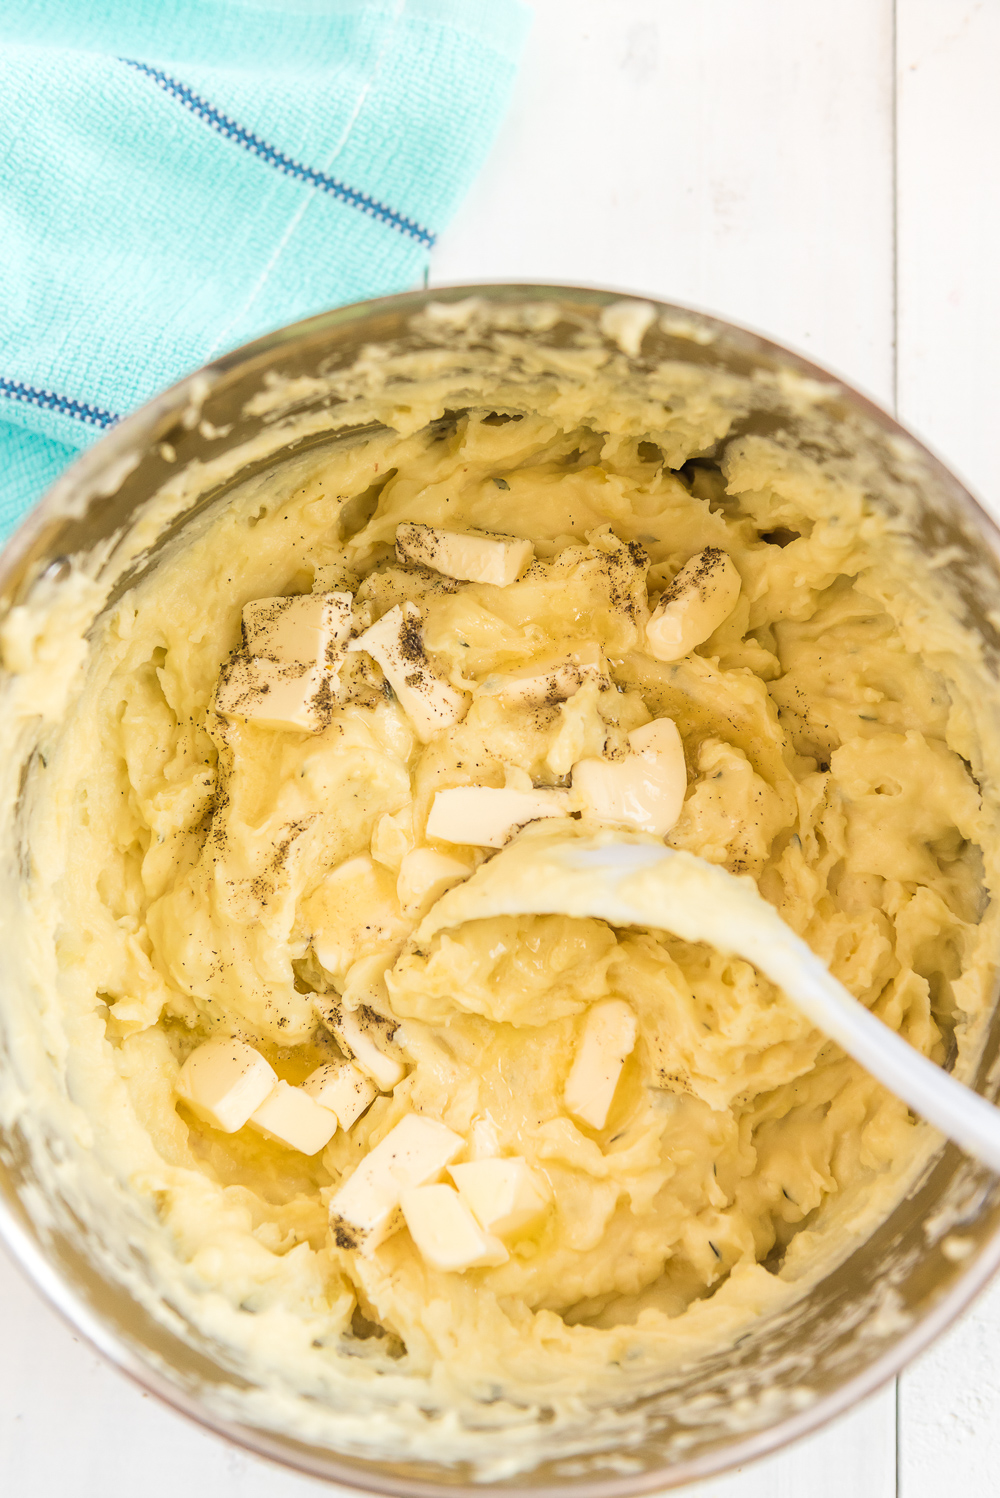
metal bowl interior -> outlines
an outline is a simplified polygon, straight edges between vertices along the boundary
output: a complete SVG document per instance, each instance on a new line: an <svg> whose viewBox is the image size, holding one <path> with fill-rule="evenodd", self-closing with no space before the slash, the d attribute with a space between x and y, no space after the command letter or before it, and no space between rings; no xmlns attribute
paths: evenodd
<svg viewBox="0 0 1000 1498"><path fill-rule="evenodd" d="M876 1231L792 1308L734 1347L703 1359L633 1410L632 1437L586 1451L544 1450L529 1469L484 1481L468 1464L375 1460L292 1437L246 1413L247 1380L223 1350L190 1325L169 1325L126 1288L117 1269L148 1278L148 1268L122 1244L111 1250L80 1229L69 1201L39 1200L37 1144L15 1119L0 1120L0 1238L51 1302L119 1367L168 1403L244 1447L328 1480L380 1492L432 1496L496 1489L610 1498L679 1485L749 1461L821 1425L890 1378L968 1304L1000 1264L1000 1182L950 1145L942 1148L917 1184ZM601 341L601 314L618 296L585 288L500 286L412 294L333 311L267 337L214 363L153 401L82 456L27 519L0 557L0 614L25 600L42 577L58 581L65 557L100 552L112 599L129 587L191 519L252 473L314 445L357 440L359 428L335 378L373 347L404 356L427 345L423 314L429 302L451 305L472 297L523 322L525 336L556 350L580 336ZM683 309L655 304L656 318L629 364L638 374L663 358L745 377L753 394L738 429L766 433L781 429L832 458L863 455L872 502L904 514L914 545L928 553L950 546L949 581L991 664L1000 657L1000 535L972 497L939 462L872 404L808 363L748 332ZM148 500L182 473L197 478L170 523L138 545L135 522ZM1000 1088L1000 1023L993 1023L980 1058L976 1086L993 1099ZM787 401L789 379L823 387L819 422ZM13 1040L0 1003L0 1066L11 1064ZM283 404L260 401L278 380L290 394ZM15 807L2 839L9 849L19 837ZM7 952L3 988L19 980ZM8 889L6 926L17 920Z"/></svg>

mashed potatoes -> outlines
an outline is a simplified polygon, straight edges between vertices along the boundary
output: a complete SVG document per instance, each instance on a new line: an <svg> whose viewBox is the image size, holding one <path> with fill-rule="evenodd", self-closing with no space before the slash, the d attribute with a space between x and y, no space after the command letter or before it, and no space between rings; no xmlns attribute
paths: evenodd
<svg viewBox="0 0 1000 1498"><path fill-rule="evenodd" d="M663 934L556 915L468 920L413 941L429 901L495 855L475 822L429 839L428 821L440 792L475 787L548 798L554 816L599 822L573 766L628 762L638 730L667 719L680 732L685 783L665 841L749 878L857 997L936 1062L951 1064L989 1006L993 934L982 908L996 849L995 812L981 801L972 708L950 664L967 649L941 606L918 607L900 590L894 525L861 491L777 438L726 436L733 414L711 404L669 439L610 413L605 424L505 402L370 436L247 482L108 611L91 652L85 689L50 747L34 802L32 896L39 931L56 954L57 1028L70 1094L104 1168L156 1214L148 1250L173 1300L267 1382L336 1408L359 1391L389 1422L401 1403L503 1426L630 1397L703 1349L729 1345L883 1217L934 1137L747 964ZM335 1230L338 1192L387 1133L411 1113L438 1120L461 1139L457 1160L520 1159L539 1184L545 1208L504 1238L505 1261L459 1271L434 1267L403 1223L368 1251ZM174 1092L181 1066L210 1037L239 1037L292 1086L348 1054L343 1014L359 1016L403 1077L309 1157L248 1126L227 1134L203 1122ZM220 677L250 655L241 611L254 600L347 594L351 623L311 732L215 711ZM676 659L657 659L646 625L686 563L720 553L738 573L738 595L717 627ZM530 541L534 559L505 584L462 580L396 553L397 531L412 524ZM634 1016L635 1035L599 1127L567 1105L567 1083L594 1009L615 1000ZM451 719L427 730L372 653L347 646L395 608L415 622L421 668L450 691ZM509 689L569 664L574 668L542 694ZM429 847L440 883L412 874Z"/></svg>

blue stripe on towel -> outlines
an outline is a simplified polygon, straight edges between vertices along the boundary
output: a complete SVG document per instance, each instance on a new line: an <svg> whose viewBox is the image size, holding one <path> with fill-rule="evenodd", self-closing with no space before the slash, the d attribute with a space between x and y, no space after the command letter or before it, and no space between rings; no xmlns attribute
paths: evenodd
<svg viewBox="0 0 1000 1498"><path fill-rule="evenodd" d="M121 58L121 62L152 79L158 86L211 128L285 174L330 194L339 200L389 225L429 248L437 241L435 235L390 207L322 172L297 162L228 117L181 82L158 69L133 59Z"/></svg>
<svg viewBox="0 0 1000 1498"><path fill-rule="evenodd" d="M21 403L52 411L75 419L85 424L105 429L116 424L121 419L118 414L48 390L38 389L20 382L10 380L0 377L0 395Z"/></svg>

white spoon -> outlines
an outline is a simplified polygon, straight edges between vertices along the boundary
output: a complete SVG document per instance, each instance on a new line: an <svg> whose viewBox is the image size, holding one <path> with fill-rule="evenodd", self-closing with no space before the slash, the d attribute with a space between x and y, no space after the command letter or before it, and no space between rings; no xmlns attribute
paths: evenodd
<svg viewBox="0 0 1000 1498"><path fill-rule="evenodd" d="M914 1049L856 1000L759 894L750 880L739 878L686 852L671 850L653 838L611 829L574 832L546 823L533 825L464 883L444 895L423 920L412 938L419 947L441 930L471 920L500 915L560 913L575 917L597 917L618 925L639 925L666 930L687 941L700 941L750 961L771 980L822 1030L901 1100L987 1166L1000 1174L1000 1110Z"/></svg>

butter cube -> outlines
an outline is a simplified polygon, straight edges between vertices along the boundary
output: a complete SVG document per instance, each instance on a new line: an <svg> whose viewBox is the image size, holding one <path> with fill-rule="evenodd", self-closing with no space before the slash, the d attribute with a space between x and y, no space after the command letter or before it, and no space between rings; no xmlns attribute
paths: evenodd
<svg viewBox="0 0 1000 1498"><path fill-rule="evenodd" d="M403 860L413 848L412 807L408 805L394 814L385 813L377 821L371 837L371 854L375 860L398 874Z"/></svg>
<svg viewBox="0 0 1000 1498"><path fill-rule="evenodd" d="M235 656L221 672L213 704L215 711L227 718L243 719L265 728L314 733L327 726L332 716L334 690L338 681L343 654L341 646L350 632L352 597L346 592L257 599L243 607L243 630L246 650Z"/></svg>
<svg viewBox="0 0 1000 1498"><path fill-rule="evenodd" d="M468 877L471 872L470 866L460 860L429 848L418 848L407 854L402 860L397 883L397 894L403 914L411 917L420 916L448 890Z"/></svg>
<svg viewBox="0 0 1000 1498"><path fill-rule="evenodd" d="M405 1066L397 1058L385 1053L377 1042L385 1035L388 1028L375 1011L364 1006L355 1012L338 1002L322 1002L318 1007L324 1022L359 1069L368 1075L382 1092L391 1092L405 1075Z"/></svg>
<svg viewBox="0 0 1000 1498"><path fill-rule="evenodd" d="M404 1117L361 1162L330 1202L331 1225L338 1247L370 1253L403 1223L400 1205L403 1191L435 1181L465 1145L462 1137L437 1120L412 1112Z"/></svg>
<svg viewBox="0 0 1000 1498"><path fill-rule="evenodd" d="M333 1112L341 1128L347 1132L366 1110L378 1094L373 1082L350 1062L324 1064L311 1073L302 1085L302 1090L325 1108Z"/></svg>
<svg viewBox="0 0 1000 1498"><path fill-rule="evenodd" d="M336 1115L301 1088L293 1086L283 1080L278 1082L269 1095L250 1117L249 1124L265 1136L309 1156L314 1155L324 1148L336 1131L338 1124Z"/></svg>
<svg viewBox="0 0 1000 1498"><path fill-rule="evenodd" d="M629 734L630 753L623 760L583 759L574 764L572 774L573 799L587 817L664 836L674 825L680 814L687 787L687 778L682 741L674 722L668 718L661 718Z"/></svg>
<svg viewBox="0 0 1000 1498"><path fill-rule="evenodd" d="M628 739L630 750L641 757L651 760L659 756L671 756L675 763L679 754L682 771L684 766L682 742L675 721L668 717L662 717L629 732Z"/></svg>
<svg viewBox="0 0 1000 1498"><path fill-rule="evenodd" d="M593 1004L586 1015L582 1035L564 1091L566 1110L595 1130L604 1128L625 1062L635 1046L637 1031L635 1016L625 1001L612 999Z"/></svg>
<svg viewBox="0 0 1000 1498"><path fill-rule="evenodd" d="M509 673L492 675L486 678L479 690L481 695L498 697L507 705L529 707L552 705L567 700L588 680L606 678L607 672L600 646L584 644L573 652L536 661L529 666Z"/></svg>
<svg viewBox="0 0 1000 1498"><path fill-rule="evenodd" d="M333 664L339 646L350 636L353 597L347 592L330 592L254 600L244 606L242 613L244 639L247 655L286 664L299 663L309 667Z"/></svg>
<svg viewBox="0 0 1000 1498"><path fill-rule="evenodd" d="M402 1212L414 1243L424 1260L433 1267L444 1271L459 1272L472 1268L500 1265L509 1259L508 1252L501 1242L483 1231L455 1189L447 1184L417 1186L404 1192L401 1199Z"/></svg>
<svg viewBox="0 0 1000 1498"><path fill-rule="evenodd" d="M729 556L719 548L709 547L690 559L680 570L662 596L646 628L647 649L655 658L667 662L679 660L708 638L728 617L736 605L741 589L740 574Z"/></svg>
<svg viewBox="0 0 1000 1498"><path fill-rule="evenodd" d="M238 1039L231 1037L210 1040L192 1053L181 1068L175 1083L175 1092L199 1118L223 1132L234 1133L244 1126L255 1111L270 1094L277 1080L274 1070L261 1054Z"/></svg>
<svg viewBox="0 0 1000 1498"><path fill-rule="evenodd" d="M511 788L493 788L472 786L448 789L436 793L426 827L427 838L456 844L500 848L524 825L539 819L569 815L568 793L560 790L521 791Z"/></svg>
<svg viewBox="0 0 1000 1498"><path fill-rule="evenodd" d="M436 732L461 720L467 711L469 699L467 694L457 690L435 673L426 655L422 639L420 610L412 603L395 606L347 646L348 651L365 651L377 662L422 742L427 743Z"/></svg>
<svg viewBox="0 0 1000 1498"><path fill-rule="evenodd" d="M551 1193L545 1180L530 1168L522 1157L487 1158L450 1166L449 1172L463 1200L485 1232L503 1238L513 1236L531 1227L547 1209L551 1200Z"/></svg>
<svg viewBox="0 0 1000 1498"><path fill-rule="evenodd" d="M320 963L332 975L343 976L356 961L363 957L390 950L404 939L410 927L396 908L395 883L392 872L365 853L350 858L327 873L302 905L302 915L309 928L311 944Z"/></svg>
<svg viewBox="0 0 1000 1498"><path fill-rule="evenodd" d="M518 579L531 563L534 555L532 542L508 536L479 532L458 532L416 523L403 522L396 527L396 552L400 561L422 565L454 579L506 587Z"/></svg>
<svg viewBox="0 0 1000 1498"><path fill-rule="evenodd" d="M324 667L289 664L237 655L224 667L219 679L213 703L214 710L227 719L241 719L261 727L279 730L315 733L327 726L331 719L336 676Z"/></svg>
<svg viewBox="0 0 1000 1498"><path fill-rule="evenodd" d="M471 1124L469 1136L469 1158L473 1161L499 1156L501 1147L497 1127L491 1116L487 1114L474 1117Z"/></svg>

